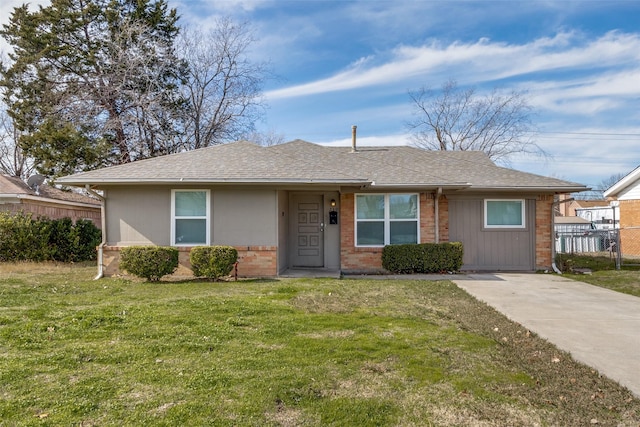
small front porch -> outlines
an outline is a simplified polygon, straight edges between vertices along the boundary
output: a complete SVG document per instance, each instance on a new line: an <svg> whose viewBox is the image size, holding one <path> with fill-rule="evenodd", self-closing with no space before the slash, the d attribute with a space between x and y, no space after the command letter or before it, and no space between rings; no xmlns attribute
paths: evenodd
<svg viewBox="0 0 640 427"><path fill-rule="evenodd" d="M328 278L337 279L341 278L341 272L339 269L325 268L289 268L279 275L279 277L286 278Z"/></svg>

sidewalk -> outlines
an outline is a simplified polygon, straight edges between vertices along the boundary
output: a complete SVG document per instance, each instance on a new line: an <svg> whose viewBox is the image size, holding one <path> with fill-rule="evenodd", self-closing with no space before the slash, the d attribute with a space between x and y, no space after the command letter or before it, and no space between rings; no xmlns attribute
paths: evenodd
<svg viewBox="0 0 640 427"><path fill-rule="evenodd" d="M500 273L496 274L474 274L449 277L460 287L478 299L485 302L515 321L568 352L577 360L596 369L602 374L618 382L640 397L640 298L575 281L553 274Z"/></svg>

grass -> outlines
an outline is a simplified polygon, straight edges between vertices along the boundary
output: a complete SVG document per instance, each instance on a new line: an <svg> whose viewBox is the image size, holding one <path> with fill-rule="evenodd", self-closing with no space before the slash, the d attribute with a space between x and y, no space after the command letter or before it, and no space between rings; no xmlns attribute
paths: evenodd
<svg viewBox="0 0 640 427"><path fill-rule="evenodd" d="M309 279L263 280L215 283L194 281L150 283L113 278L91 281L95 268L25 264L0 266L0 426L214 425L219 426L441 426L628 425L640 425L640 402L627 391L476 300L450 282Z"/></svg>
<svg viewBox="0 0 640 427"><path fill-rule="evenodd" d="M637 264L638 260L623 260L622 267L620 270L616 270L615 260L608 256L598 256L571 254L560 254L557 259L557 263L563 267L563 271L567 271L566 276L577 280L616 291L640 297L640 268ZM573 274L570 272L571 268L586 268L592 270L591 274Z"/></svg>

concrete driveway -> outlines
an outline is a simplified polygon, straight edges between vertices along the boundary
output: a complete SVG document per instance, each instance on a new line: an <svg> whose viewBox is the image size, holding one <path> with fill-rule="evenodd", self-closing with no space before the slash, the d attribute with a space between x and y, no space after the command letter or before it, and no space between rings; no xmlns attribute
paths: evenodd
<svg viewBox="0 0 640 427"><path fill-rule="evenodd" d="M616 292L568 279L554 274L501 273L497 274L471 274L460 277L449 277L460 287L472 295L569 353L577 360L596 369L602 374L618 382L640 397L640 298Z"/></svg>

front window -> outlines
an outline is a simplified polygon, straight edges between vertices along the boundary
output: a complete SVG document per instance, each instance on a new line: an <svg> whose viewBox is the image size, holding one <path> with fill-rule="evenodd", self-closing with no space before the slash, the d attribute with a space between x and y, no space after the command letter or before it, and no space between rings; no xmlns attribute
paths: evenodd
<svg viewBox="0 0 640 427"><path fill-rule="evenodd" d="M418 194L361 194L356 196L356 225L355 230L356 246L382 246L390 244L418 243Z"/></svg>
<svg viewBox="0 0 640 427"><path fill-rule="evenodd" d="M210 213L210 198L208 190L172 190L172 225L171 229L172 239L172 244L178 246L209 245Z"/></svg>
<svg viewBox="0 0 640 427"><path fill-rule="evenodd" d="M525 228L525 201L520 199L514 200L485 200L484 213L484 224L485 228Z"/></svg>

